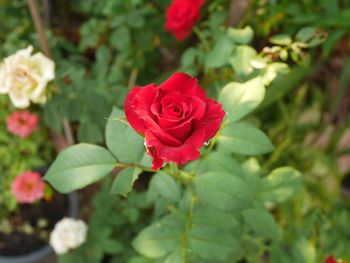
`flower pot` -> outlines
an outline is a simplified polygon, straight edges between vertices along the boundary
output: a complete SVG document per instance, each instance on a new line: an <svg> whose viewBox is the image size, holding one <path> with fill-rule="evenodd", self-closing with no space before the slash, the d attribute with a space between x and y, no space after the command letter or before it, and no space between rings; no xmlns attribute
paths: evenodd
<svg viewBox="0 0 350 263"><path fill-rule="evenodd" d="M27 254L17 255L1 255L0 253L0 263L35 263L39 262L46 257L53 254L53 252L52 248L48 245L45 245L40 248L34 251ZM74 218L78 216L78 208L79 204L78 197L76 193L70 193L70 194L60 199L65 199L65 204L68 204L68 207L65 213L65 216L72 217ZM43 174L45 173L46 169L40 169L37 171Z"/></svg>

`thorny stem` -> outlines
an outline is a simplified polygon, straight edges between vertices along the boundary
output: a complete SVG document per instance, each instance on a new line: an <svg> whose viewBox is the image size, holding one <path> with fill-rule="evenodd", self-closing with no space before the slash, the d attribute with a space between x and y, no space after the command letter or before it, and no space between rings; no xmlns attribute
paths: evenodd
<svg viewBox="0 0 350 263"><path fill-rule="evenodd" d="M52 54L49 46L47 36L46 38L44 27L41 16L40 15L36 1L37 0L27 0L36 31L38 35L41 48L46 56L52 59ZM72 130L71 126L69 122L66 118L61 119L66 141L68 145L73 145L74 143L74 139Z"/></svg>

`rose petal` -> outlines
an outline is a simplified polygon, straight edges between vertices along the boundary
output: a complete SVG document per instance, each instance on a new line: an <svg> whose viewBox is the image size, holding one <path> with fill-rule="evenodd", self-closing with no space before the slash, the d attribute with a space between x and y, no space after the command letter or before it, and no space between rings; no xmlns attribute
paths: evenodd
<svg viewBox="0 0 350 263"><path fill-rule="evenodd" d="M214 100L210 99L207 99L207 106L205 115L201 124L200 125L201 127L205 127L206 132L205 141L207 141L213 137L214 137L220 128L221 123L225 115L225 113L222 108L221 104L220 104Z"/></svg>
<svg viewBox="0 0 350 263"><path fill-rule="evenodd" d="M184 122L181 123L181 124L168 128L163 129L172 136L182 142L186 140L187 136L188 137L192 130L192 120L188 120Z"/></svg>
<svg viewBox="0 0 350 263"><path fill-rule="evenodd" d="M191 160L195 160L199 158L200 154L198 150L194 146L190 144L183 144L178 147L174 147L165 145L151 132L147 130L145 134L145 138L147 147L154 147L156 153L156 157L168 162L174 162L178 164L184 164Z"/></svg>
<svg viewBox="0 0 350 263"><path fill-rule="evenodd" d="M198 80L194 78L187 74L180 72L176 73L175 73L168 79L160 85L159 86L160 89L166 90L177 91L185 95L198 97L204 100L206 96L204 90L200 88L197 84Z"/></svg>
<svg viewBox="0 0 350 263"><path fill-rule="evenodd" d="M139 87L134 87L132 90L127 96L124 103L125 114L127 119L129 123L136 131L140 133L144 133L145 129L145 127L143 121L136 115L134 110L133 107L134 99L135 95L139 92L141 88Z"/></svg>
<svg viewBox="0 0 350 263"><path fill-rule="evenodd" d="M146 131L149 130L153 132L153 134L157 136L160 141L161 139L162 143L172 146L177 146L181 145L181 142L177 139L168 133L162 128L148 115L147 115L142 118L144 122L146 129Z"/></svg>

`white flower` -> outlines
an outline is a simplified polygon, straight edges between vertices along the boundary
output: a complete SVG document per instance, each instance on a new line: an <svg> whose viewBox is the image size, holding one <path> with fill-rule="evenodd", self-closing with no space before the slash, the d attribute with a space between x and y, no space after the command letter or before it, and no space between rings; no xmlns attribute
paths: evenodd
<svg viewBox="0 0 350 263"><path fill-rule="evenodd" d="M87 226L82 220L78 220L70 218L64 218L56 224L53 231L51 232L50 239L50 244L53 248L56 254L63 254L67 253L69 249L73 249L78 247L85 242L86 238L87 230Z"/></svg>
<svg viewBox="0 0 350 263"><path fill-rule="evenodd" d="M20 108L25 108L29 106L31 101L34 103L42 103L46 102L45 88L46 88L48 82L54 79L54 74L55 66L54 62L39 52L34 55L30 55L34 47L30 46L25 49L19 50L14 54L4 59L3 63L0 66L0 93L7 93L15 107Z"/></svg>

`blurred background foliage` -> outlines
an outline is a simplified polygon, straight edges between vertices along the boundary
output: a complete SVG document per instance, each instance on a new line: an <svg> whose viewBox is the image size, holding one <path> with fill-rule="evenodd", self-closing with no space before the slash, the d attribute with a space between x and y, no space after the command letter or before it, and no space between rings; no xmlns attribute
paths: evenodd
<svg viewBox="0 0 350 263"><path fill-rule="evenodd" d="M271 73L277 75L267 90L266 99L250 120L267 132L276 149L272 154L252 160L259 168L261 176L280 165L289 165L303 172L303 183L301 189L293 199L270 208L283 233L282 242L270 243L265 238L247 247L260 253L250 257L248 262L263 262L267 254L272 262L321 262L328 255L332 254L339 258L350 260L350 228L350 127L349 50L350 0L250 0L238 23L233 23L231 7L240 1L218 0L208 1L202 11L202 18L189 39L182 43L176 43L171 35L164 30L164 13L170 1L156 0L89 0L79 1L59 0L41 1L43 15L57 68L55 85L51 87L51 99L45 106L42 121L55 131L61 131L61 118L69 118L80 142L103 143L103 131L112 105L122 106L126 94L131 87L152 82L158 83L177 69L199 76L208 94L215 97L220 87L232 80L243 81L251 78L256 74L263 74L269 83ZM90 218L91 232L87 243L78 250L62 258L60 262L102 262L102 258L111 258L111 262L145 263L153 261L137 256L129 245L135 233L150 220L142 192L135 192L127 200L111 197L104 187L95 195ZM14 139L2 126L0 130L0 179L10 173L12 177L21 170L43 165L51 160L51 148L46 130L36 134L32 141ZM39 45L25 0L0 0L0 57L5 57L30 44L39 50ZM257 55L268 63L267 67L257 69L243 63ZM5 98L0 98L2 110L0 116L2 122L12 110ZM239 50L244 57L235 56L234 49ZM238 34L232 26L245 29ZM13 204L10 198L5 203L9 208ZM318 47L314 47L315 39L321 40ZM309 30L313 30L312 39L308 38ZM289 70L282 64L289 64ZM106 204L100 208L99 202Z"/></svg>

